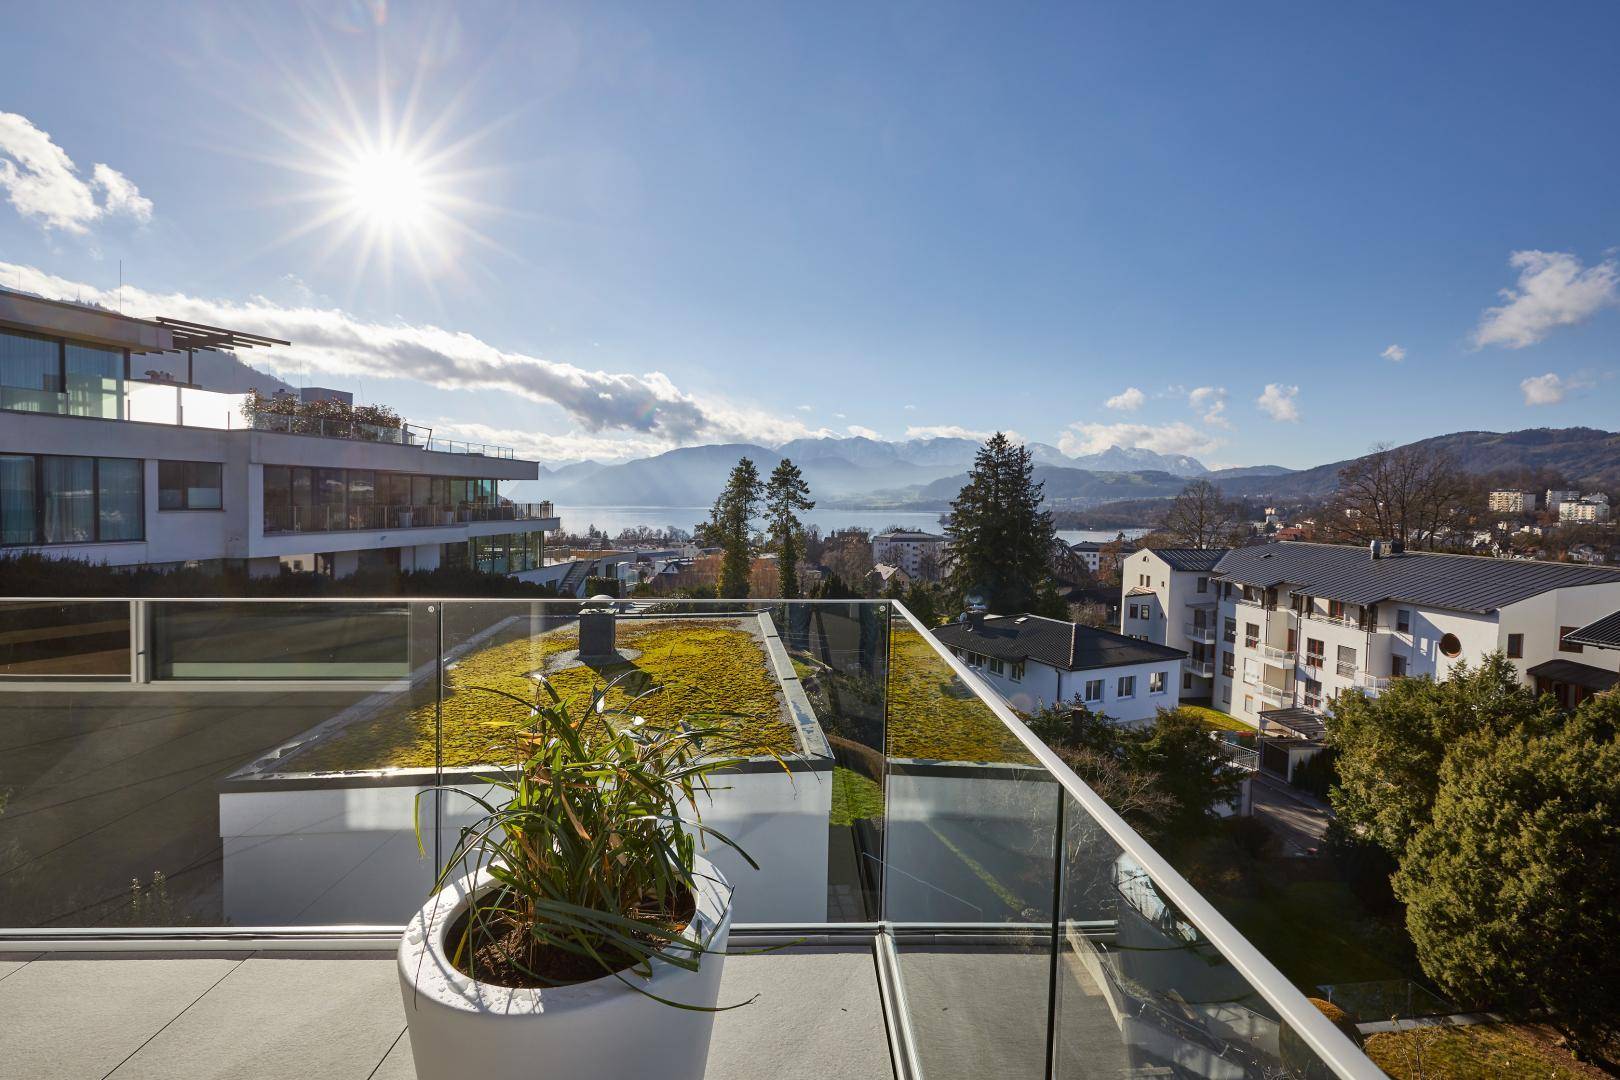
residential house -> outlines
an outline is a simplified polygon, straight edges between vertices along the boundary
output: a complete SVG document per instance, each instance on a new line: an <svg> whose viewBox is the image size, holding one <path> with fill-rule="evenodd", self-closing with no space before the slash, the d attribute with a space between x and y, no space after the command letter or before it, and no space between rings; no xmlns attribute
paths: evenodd
<svg viewBox="0 0 1620 1080"><path fill-rule="evenodd" d="M1227 551L1212 570L1219 583L1221 635L1213 705L1257 725L1262 712L1297 708L1321 713L1337 694L1353 689L1374 695L1402 676L1444 677L1459 660L1475 665L1491 652L1504 652L1526 682L1542 687L1568 704L1612 681L1620 656L1574 660L1583 650L1564 636L1620 605L1620 570L1571 564L1404 551L1380 544L1367 548L1301 543L1272 543Z"/></svg>
<svg viewBox="0 0 1620 1080"><path fill-rule="evenodd" d="M1611 508L1606 494L1596 493L1583 496L1576 500L1565 499L1560 504L1558 511L1560 524L1593 524L1609 522L1611 514Z"/></svg>
<svg viewBox="0 0 1620 1080"><path fill-rule="evenodd" d="M984 678L987 683L1015 709L1027 713L1080 698L1089 708L1125 725L1150 721L1160 709L1176 708L1180 701L1180 665L1186 653L1176 649L1073 623L1029 614L1006 616L968 614L954 623L932 630L939 640Z"/></svg>
<svg viewBox="0 0 1620 1080"><path fill-rule="evenodd" d="M896 530L872 536L872 556L875 564L886 564L900 568L913 580L936 580L945 561L946 537L925 532Z"/></svg>
<svg viewBox="0 0 1620 1080"><path fill-rule="evenodd" d="M1516 515L1533 512L1537 505L1537 496L1535 492L1512 489L1494 489L1488 493L1488 508L1491 512Z"/></svg>
<svg viewBox="0 0 1620 1080"><path fill-rule="evenodd" d="M1182 666L1181 696L1190 699L1210 699L1213 695L1218 633L1218 590L1210 575L1227 549L1223 548L1146 548L1127 557L1122 566L1120 631L1126 635L1185 651L1189 656Z"/></svg>

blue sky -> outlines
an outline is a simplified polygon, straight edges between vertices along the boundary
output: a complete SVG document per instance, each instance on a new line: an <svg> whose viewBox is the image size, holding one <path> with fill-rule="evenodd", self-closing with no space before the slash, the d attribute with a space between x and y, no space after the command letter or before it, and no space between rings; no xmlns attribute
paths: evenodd
<svg viewBox="0 0 1620 1080"><path fill-rule="evenodd" d="M348 387L441 430L493 438L550 460L642 454L682 443L833 433L1009 430L1077 452L1117 443L1195 454L1210 464L1313 464L1448 430L1615 424L1620 404L1620 64L1620 9L1611 4L1306 5L1290 4L948 5L132 5L51 3L11 10L0 52L0 281L265 331L300 343L274 359L292 380Z"/></svg>

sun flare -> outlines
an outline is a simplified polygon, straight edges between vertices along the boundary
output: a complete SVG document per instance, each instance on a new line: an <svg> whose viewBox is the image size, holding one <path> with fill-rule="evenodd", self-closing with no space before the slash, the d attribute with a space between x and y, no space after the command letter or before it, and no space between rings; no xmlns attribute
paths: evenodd
<svg viewBox="0 0 1620 1080"><path fill-rule="evenodd" d="M428 177L422 164L407 154L394 150L370 150L362 153L349 163L344 176L344 193L349 210L375 228L417 230L427 222L432 208L432 197Z"/></svg>

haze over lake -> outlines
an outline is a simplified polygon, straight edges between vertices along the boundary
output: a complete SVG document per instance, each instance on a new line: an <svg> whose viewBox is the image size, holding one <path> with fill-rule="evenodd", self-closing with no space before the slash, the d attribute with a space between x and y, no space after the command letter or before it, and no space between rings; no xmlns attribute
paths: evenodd
<svg viewBox="0 0 1620 1080"><path fill-rule="evenodd" d="M591 525L613 537L626 528L642 526L653 529L664 529L673 526L690 532L695 524L707 518L710 507L586 507L556 506L563 532L581 534ZM805 526L817 526L824 534L836 529L858 527L876 531L891 526L938 533L943 531L939 513L878 510L838 510L818 508L799 515ZM1103 530L1059 530L1057 535L1067 543L1113 540L1119 531ZM1123 529L1127 537L1135 537L1146 529ZM764 519L756 519L755 526L764 529Z"/></svg>

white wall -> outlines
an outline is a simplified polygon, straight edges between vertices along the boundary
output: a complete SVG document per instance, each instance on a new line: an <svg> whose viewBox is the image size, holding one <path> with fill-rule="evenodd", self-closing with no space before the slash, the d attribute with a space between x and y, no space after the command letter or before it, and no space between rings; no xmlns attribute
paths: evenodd
<svg viewBox="0 0 1620 1080"><path fill-rule="evenodd" d="M1007 661L1003 675L996 675L987 666L974 669L1013 709L1030 714L1048 705L1067 703L1083 692L1088 681L1099 679L1104 681L1104 696L1101 702L1088 703L1089 707L1123 723L1141 723L1152 719L1159 709L1175 708L1180 702L1180 659L1067 672L1035 661L1026 662L1023 679L1016 681L1011 678L1012 664ZM1134 695L1124 699L1118 694L1119 679L1134 676L1136 681ZM1149 693L1150 676L1156 672L1164 675L1165 689L1160 694Z"/></svg>

